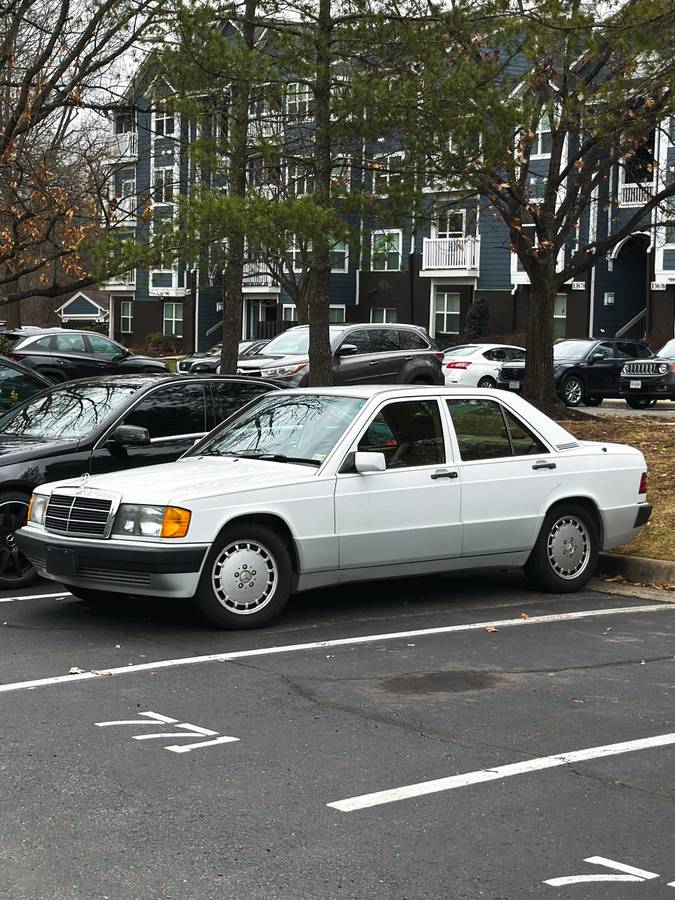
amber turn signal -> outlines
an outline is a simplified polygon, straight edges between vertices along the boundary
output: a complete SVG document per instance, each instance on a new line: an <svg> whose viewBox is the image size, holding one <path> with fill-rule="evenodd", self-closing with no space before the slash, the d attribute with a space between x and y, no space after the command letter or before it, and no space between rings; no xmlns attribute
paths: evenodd
<svg viewBox="0 0 675 900"><path fill-rule="evenodd" d="M190 510L169 506L165 509L160 536L163 538L180 538L185 536L188 532L191 516Z"/></svg>
<svg viewBox="0 0 675 900"><path fill-rule="evenodd" d="M31 512L33 505L35 495L36 494L32 493L30 499L28 508L26 516L26 523L31 521Z"/></svg>

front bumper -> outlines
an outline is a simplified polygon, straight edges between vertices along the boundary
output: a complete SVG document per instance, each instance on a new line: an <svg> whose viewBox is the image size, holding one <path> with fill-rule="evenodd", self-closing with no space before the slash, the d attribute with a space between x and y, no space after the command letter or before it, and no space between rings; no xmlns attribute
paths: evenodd
<svg viewBox="0 0 675 900"><path fill-rule="evenodd" d="M203 562L209 547L202 545L180 546L137 544L128 541L76 539L40 531L26 526L15 533L18 547L42 576L67 585L114 593L183 598L192 597L196 591Z"/></svg>
<svg viewBox="0 0 675 900"><path fill-rule="evenodd" d="M675 376L668 374L659 377L636 376L632 378L620 378L620 397L624 399L632 397L643 399L652 399L675 400ZM640 386L631 388L631 382Z"/></svg>
<svg viewBox="0 0 675 900"><path fill-rule="evenodd" d="M520 392L522 389L523 381L508 381L500 379L497 382L497 389L516 391L514 392Z"/></svg>

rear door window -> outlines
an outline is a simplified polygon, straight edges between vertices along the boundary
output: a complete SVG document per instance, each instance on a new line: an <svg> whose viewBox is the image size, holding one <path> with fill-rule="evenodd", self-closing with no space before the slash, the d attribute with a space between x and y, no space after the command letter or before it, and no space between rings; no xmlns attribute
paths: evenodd
<svg viewBox="0 0 675 900"><path fill-rule="evenodd" d="M165 386L151 392L125 417L124 424L148 428L151 439L194 434L202 434L207 431L205 394L204 385L200 383Z"/></svg>
<svg viewBox="0 0 675 900"><path fill-rule="evenodd" d="M84 353L88 352L83 336L79 334L59 334L54 336L54 349L57 352L72 353Z"/></svg>
<svg viewBox="0 0 675 900"><path fill-rule="evenodd" d="M485 460L534 454L539 455L549 452L542 442L517 418L493 400L446 400L449 409L456 435L462 461Z"/></svg>
<svg viewBox="0 0 675 900"><path fill-rule="evenodd" d="M209 429L215 427L240 409L249 402L268 392L271 388L260 383L238 382L223 382L214 380L209 382L208 386L210 401Z"/></svg>
<svg viewBox="0 0 675 900"><path fill-rule="evenodd" d="M400 333L399 329L372 329L370 332L370 338L371 352L395 352L402 349L399 337Z"/></svg>
<svg viewBox="0 0 675 900"><path fill-rule="evenodd" d="M424 350L429 349L430 345L423 335L411 329L400 329L400 335L401 349L408 350Z"/></svg>

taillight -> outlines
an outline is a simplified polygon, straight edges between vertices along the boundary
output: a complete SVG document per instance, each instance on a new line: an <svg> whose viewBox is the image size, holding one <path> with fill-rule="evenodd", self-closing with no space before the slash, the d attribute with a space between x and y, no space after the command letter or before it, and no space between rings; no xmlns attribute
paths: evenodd
<svg viewBox="0 0 675 900"><path fill-rule="evenodd" d="M453 361L446 364L446 369L461 369L465 370L471 365L471 361Z"/></svg>
<svg viewBox="0 0 675 900"><path fill-rule="evenodd" d="M9 355L8 353L9 358L12 359L16 361L20 361L25 358L25 354L14 353L10 353Z"/></svg>
<svg viewBox="0 0 675 900"><path fill-rule="evenodd" d="M646 494L648 489L648 472L643 472L641 476L639 491L640 494Z"/></svg>

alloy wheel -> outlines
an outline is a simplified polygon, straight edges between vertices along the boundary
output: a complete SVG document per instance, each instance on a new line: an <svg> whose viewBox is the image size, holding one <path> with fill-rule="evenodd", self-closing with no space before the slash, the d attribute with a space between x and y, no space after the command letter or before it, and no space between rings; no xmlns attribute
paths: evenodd
<svg viewBox="0 0 675 900"><path fill-rule="evenodd" d="M268 549L261 543L251 540L234 541L224 547L213 562L211 577L213 592L219 603L229 611L242 616L257 613L271 601L277 588L279 576L276 561Z"/></svg>
<svg viewBox="0 0 675 900"><path fill-rule="evenodd" d="M562 579L570 580L578 577L587 567L591 554L591 542L588 530L581 519L572 515L560 517L552 526L547 537L547 556L552 569Z"/></svg>
<svg viewBox="0 0 675 900"><path fill-rule="evenodd" d="M34 568L26 557L20 552L16 544L15 531L25 524L28 505L25 501L11 499L0 502L0 582L22 581Z"/></svg>

